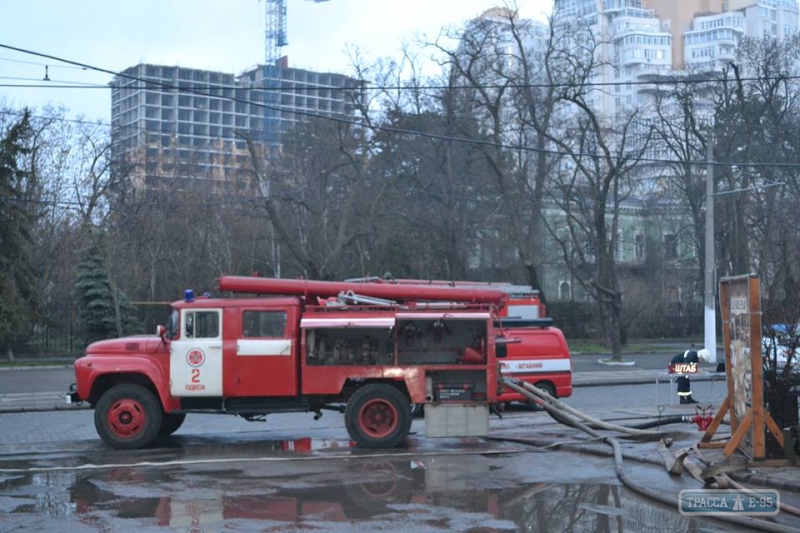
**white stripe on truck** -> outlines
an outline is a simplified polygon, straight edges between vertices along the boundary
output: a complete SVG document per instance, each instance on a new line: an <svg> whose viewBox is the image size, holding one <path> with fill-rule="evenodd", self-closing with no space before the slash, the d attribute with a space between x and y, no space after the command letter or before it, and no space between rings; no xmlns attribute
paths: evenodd
<svg viewBox="0 0 800 533"><path fill-rule="evenodd" d="M512 360L501 361L501 372L512 374L519 373L535 373L558 372L567 372L571 370L570 359L514 359Z"/></svg>

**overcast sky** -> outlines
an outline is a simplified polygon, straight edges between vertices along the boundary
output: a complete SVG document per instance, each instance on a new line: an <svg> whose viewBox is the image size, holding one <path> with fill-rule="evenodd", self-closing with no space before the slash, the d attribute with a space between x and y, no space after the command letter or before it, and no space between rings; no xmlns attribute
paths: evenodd
<svg viewBox="0 0 800 533"><path fill-rule="evenodd" d="M118 72L141 62L174 65L236 73L264 61L264 0L4 0L0 6L0 44L68 59ZM443 27L462 27L466 21L496 5L503 5L503 0L331 0L320 3L302 0L288 0L288 45L283 51L289 58L290 66L322 71L352 73L346 49L356 47L364 52L368 58L397 57L404 41L413 41L416 35L437 36ZM5 87L10 84L42 84L46 71L51 84L78 83L107 84L112 76L65 65L54 60L0 48L0 100L7 105L41 107L49 103L67 106L70 116L84 115L88 119L110 120L110 89L41 89ZM518 0L521 17L541 19L550 8L551 0Z"/></svg>

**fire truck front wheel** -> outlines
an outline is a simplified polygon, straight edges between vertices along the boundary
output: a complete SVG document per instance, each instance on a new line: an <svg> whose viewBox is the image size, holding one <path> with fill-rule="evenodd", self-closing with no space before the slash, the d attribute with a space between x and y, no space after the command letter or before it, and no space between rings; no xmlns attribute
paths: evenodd
<svg viewBox="0 0 800 533"><path fill-rule="evenodd" d="M133 449L145 447L153 441L158 434L162 421L162 412L161 407L155 396L148 390L140 385L128 384L121 384L113 387L104 393L96 404L94 417L96 430L103 441L115 448L122 449Z"/></svg>
<svg viewBox="0 0 800 533"><path fill-rule="evenodd" d="M160 436L165 437L173 434L181 427L186 417L186 413L165 413L162 415L162 419L158 434Z"/></svg>
<svg viewBox="0 0 800 533"><path fill-rule="evenodd" d="M369 448L389 448L399 446L406 438L410 429L412 418L409 407L409 399L399 390L391 385L381 384L370 384L356 390L348 401L345 413L345 422L349 435L358 446Z"/></svg>

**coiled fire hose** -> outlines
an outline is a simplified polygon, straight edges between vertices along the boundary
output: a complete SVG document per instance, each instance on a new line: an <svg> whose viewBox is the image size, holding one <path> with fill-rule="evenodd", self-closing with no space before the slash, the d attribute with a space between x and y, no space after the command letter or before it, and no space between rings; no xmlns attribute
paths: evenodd
<svg viewBox="0 0 800 533"><path fill-rule="evenodd" d="M615 438L601 434L589 425L635 437L662 438L664 433L636 429L609 423L599 420L568 406L551 396L546 392L525 382L509 377L503 376L503 385L540 404L555 419L560 422L564 420L567 425L578 429L602 442L609 444L613 450L616 475L625 486L639 494L668 506L675 507L679 505L679 500L633 482L624 472L623 455L619 443ZM715 516L714 519L737 525L743 527L768 532L780 533L795 532L800 533L800 529L773 523L751 517L735 516Z"/></svg>

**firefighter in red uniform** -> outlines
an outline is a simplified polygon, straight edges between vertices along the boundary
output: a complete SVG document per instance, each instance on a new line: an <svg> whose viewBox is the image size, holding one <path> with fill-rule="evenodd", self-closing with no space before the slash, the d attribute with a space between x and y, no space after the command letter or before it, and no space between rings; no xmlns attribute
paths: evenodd
<svg viewBox="0 0 800 533"><path fill-rule="evenodd" d="M694 404L698 403L692 396L689 374L697 372L697 364L700 362L707 362L709 359L709 352L705 348L698 351L692 350L686 350L682 354L678 354L671 359L671 364L675 372L682 374L676 379L677 385L677 393L681 404Z"/></svg>

